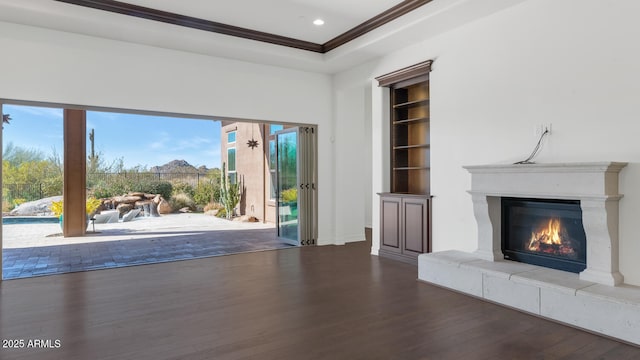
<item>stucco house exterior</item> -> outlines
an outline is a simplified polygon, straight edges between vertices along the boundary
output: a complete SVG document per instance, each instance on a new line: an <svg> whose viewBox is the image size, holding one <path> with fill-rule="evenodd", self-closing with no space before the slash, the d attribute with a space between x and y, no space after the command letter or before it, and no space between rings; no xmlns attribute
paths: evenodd
<svg viewBox="0 0 640 360"><path fill-rule="evenodd" d="M277 124L245 122L235 122L223 121L221 125L221 161L225 164L228 175L232 182L242 181L243 193L238 209L240 215L254 216L260 221L272 223L276 223L275 160L275 139L274 132L283 129L283 125ZM247 143L251 140L258 141L253 148Z"/></svg>

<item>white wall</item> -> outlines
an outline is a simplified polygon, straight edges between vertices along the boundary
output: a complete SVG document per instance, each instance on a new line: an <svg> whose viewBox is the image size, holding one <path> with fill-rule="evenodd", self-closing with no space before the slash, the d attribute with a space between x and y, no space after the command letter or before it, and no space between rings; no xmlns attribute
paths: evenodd
<svg viewBox="0 0 640 360"><path fill-rule="evenodd" d="M631 164L621 172L621 217L620 222L621 270L628 284L640 285L640 263L636 261L640 250L640 222L636 217L640 212L640 128L637 118L640 95L640 49L635 40L640 38L640 2L629 0L603 2L596 0L530 0L503 11L386 56L373 65L369 64L340 74L336 78L351 78L354 85L366 89L365 83L382 74L428 59L435 59L431 79L433 228L433 246L435 251L450 249L475 250L477 232L470 196L466 192L470 186L470 176L462 169L463 165L513 162L525 158L535 145L534 126L552 122L553 131L537 161L542 162L592 161L627 161ZM371 198L376 200L374 193L386 190L388 174L383 151L376 150L388 146L388 137L383 135L385 94L383 89L372 88L372 122L365 123L372 128L373 169ZM379 225L376 206L373 202L374 254L378 246L376 230Z"/></svg>
<svg viewBox="0 0 640 360"><path fill-rule="evenodd" d="M367 75L372 69L372 65L358 67L355 71L337 75L333 80L333 89L335 109L335 122L336 136L335 155L336 177L336 235L345 242L360 241L364 240L364 226L372 226L371 217L371 199L370 194L372 190L370 178L372 158L371 151L371 126L367 126L371 121L371 97L370 84L365 80Z"/></svg>
<svg viewBox="0 0 640 360"><path fill-rule="evenodd" d="M336 176L335 189L335 198L336 236L338 240L343 243L355 241L360 241L364 239L364 221L365 191L363 185L367 182L362 180L365 173L365 163L363 150L365 126L363 110L365 102L365 93L358 87L346 89L340 89L335 92L336 122L335 126L334 163Z"/></svg>
<svg viewBox="0 0 640 360"><path fill-rule="evenodd" d="M319 175L319 244L335 243L334 188L334 168L332 154L333 142L332 83L331 76L205 56L158 48L0 22L0 98L66 104L238 118L314 124L318 125ZM351 194L346 193L341 195L347 202Z"/></svg>
<svg viewBox="0 0 640 360"><path fill-rule="evenodd" d="M336 183L336 222L341 223L336 233L339 239L344 238L345 242L356 241L364 240L364 227L372 227L372 200L370 195L372 191L372 184L370 179L372 159L371 142L371 98L372 90L370 82L367 77L375 67L375 63L370 63L359 67L349 72L338 74L333 78L333 88L335 109L336 153L335 159Z"/></svg>

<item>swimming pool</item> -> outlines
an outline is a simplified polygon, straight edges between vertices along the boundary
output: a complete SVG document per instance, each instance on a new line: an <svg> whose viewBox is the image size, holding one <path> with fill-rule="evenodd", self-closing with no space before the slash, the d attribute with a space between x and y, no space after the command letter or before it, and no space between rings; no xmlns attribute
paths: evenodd
<svg viewBox="0 0 640 360"><path fill-rule="evenodd" d="M59 223L59 218L54 216L7 216L2 218L2 225L21 224L40 224Z"/></svg>

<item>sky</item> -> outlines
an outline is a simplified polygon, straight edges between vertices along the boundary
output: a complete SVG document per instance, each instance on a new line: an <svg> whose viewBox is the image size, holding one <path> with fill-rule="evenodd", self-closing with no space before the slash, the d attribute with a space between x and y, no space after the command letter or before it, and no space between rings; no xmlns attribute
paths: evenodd
<svg viewBox="0 0 640 360"><path fill-rule="evenodd" d="M95 129L95 150L108 165L122 157L126 169L140 165L146 167L159 166L174 160L185 160L196 168L203 165L209 168L220 167L220 122L211 120L172 118L168 117L87 111L87 154L90 153L89 131ZM3 105L2 113L11 115L11 123L4 125L2 142L6 146L10 141L15 146L43 151L45 157L51 155L54 149L61 157L63 152L63 109L9 105Z"/></svg>

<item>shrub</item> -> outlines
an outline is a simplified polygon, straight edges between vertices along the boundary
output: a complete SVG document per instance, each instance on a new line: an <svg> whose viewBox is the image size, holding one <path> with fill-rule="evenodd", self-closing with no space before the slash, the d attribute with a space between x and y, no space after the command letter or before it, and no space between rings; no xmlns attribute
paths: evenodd
<svg viewBox="0 0 640 360"><path fill-rule="evenodd" d="M86 201L86 212L89 216L93 215L100 206L103 203L98 199L94 197L88 197Z"/></svg>
<svg viewBox="0 0 640 360"><path fill-rule="evenodd" d="M98 198L107 198L124 194L128 192L141 192L155 194L159 194L166 199L171 198L173 188L171 183L166 181L153 180L149 179L137 179L121 177L107 183L108 182L101 181L96 183L91 190L94 195Z"/></svg>
<svg viewBox="0 0 640 360"><path fill-rule="evenodd" d="M92 215L98 208L101 204L101 200L91 197L86 200L86 205L85 210L87 215ZM56 202L56 201L52 202L50 209L54 214L55 216L59 216L62 214L64 209L63 200L61 200Z"/></svg>
<svg viewBox="0 0 640 360"><path fill-rule="evenodd" d="M182 208L187 207L192 210L195 210L195 203L191 197L188 194L184 193L177 193L170 198L169 202L172 208L172 209L177 210Z"/></svg>
<svg viewBox="0 0 640 360"><path fill-rule="evenodd" d="M121 195L126 192L125 189L124 184L120 182L117 183L107 184L103 182L99 182L91 189L90 189L93 194L96 198L107 198L119 195Z"/></svg>
<svg viewBox="0 0 640 360"><path fill-rule="evenodd" d="M226 218L226 209L223 207L219 209L215 216L219 218Z"/></svg>
<svg viewBox="0 0 640 360"><path fill-rule="evenodd" d="M206 204L203 209L206 212L212 210L219 210L223 208L225 208L220 204L215 202L211 202L207 204Z"/></svg>
<svg viewBox="0 0 640 360"><path fill-rule="evenodd" d="M297 200L297 189L295 188L291 188L286 190L282 191L281 195L283 203L284 202L296 202Z"/></svg>
<svg viewBox="0 0 640 360"><path fill-rule="evenodd" d="M220 189L219 184L214 185L213 183L201 183L195 188L195 192L193 196L194 200L197 204L205 205L213 201L217 201L220 196Z"/></svg>
<svg viewBox="0 0 640 360"><path fill-rule="evenodd" d="M173 187L171 183L167 181L155 181L148 185L150 186L143 190L137 190L142 192L156 194L160 194L163 198L167 199L171 198L172 192Z"/></svg>
<svg viewBox="0 0 640 360"><path fill-rule="evenodd" d="M62 175L59 174L43 179L41 184L42 194L43 197L48 197L57 195L62 194L63 190L63 180Z"/></svg>
<svg viewBox="0 0 640 360"><path fill-rule="evenodd" d="M189 195L190 197L194 197L195 191L192 185L189 184L184 182L176 182L172 184L172 195L183 193Z"/></svg>
<svg viewBox="0 0 640 360"><path fill-rule="evenodd" d="M60 216L63 212L63 201L61 200L62 201L52 202L50 210L52 211L55 216Z"/></svg>
<svg viewBox="0 0 640 360"><path fill-rule="evenodd" d="M26 199L22 198L17 198L13 200L13 204L16 206L18 206L26 202Z"/></svg>
<svg viewBox="0 0 640 360"><path fill-rule="evenodd" d="M8 212L12 210L13 208L13 204L9 201L7 199L3 199L2 202L2 211L4 212Z"/></svg>

